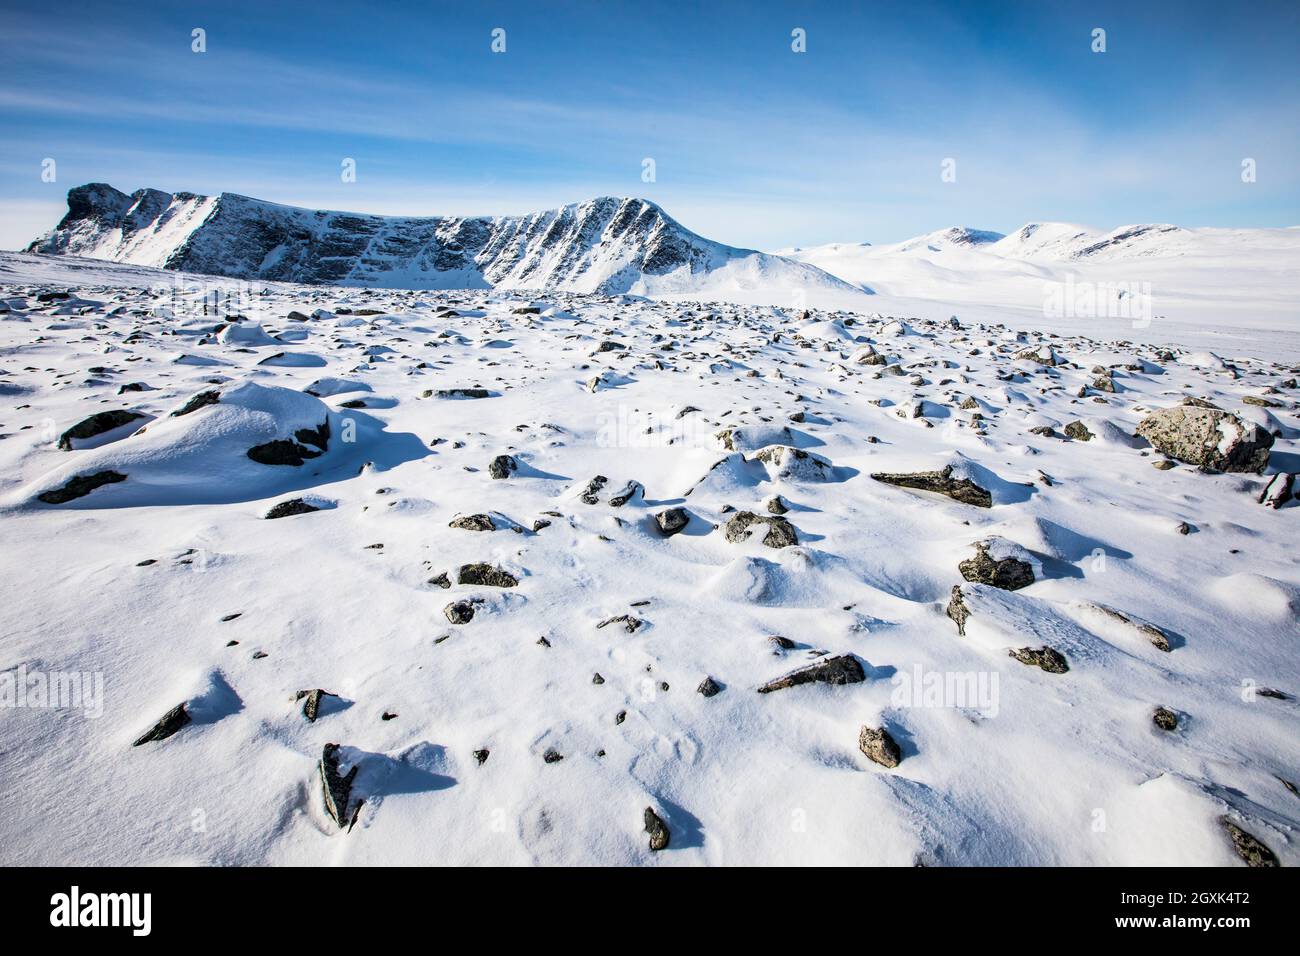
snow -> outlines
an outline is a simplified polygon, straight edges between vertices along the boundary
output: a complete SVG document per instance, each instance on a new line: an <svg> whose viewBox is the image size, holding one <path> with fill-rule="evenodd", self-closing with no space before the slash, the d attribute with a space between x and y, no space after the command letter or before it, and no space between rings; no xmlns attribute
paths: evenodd
<svg viewBox="0 0 1300 956"><path fill-rule="evenodd" d="M176 276L137 265L0 255L0 384L0 519L5 529L0 669L103 674L103 716L28 706L0 710L0 766L13 809L0 818L7 863L406 864L1239 864L1218 819L1226 814L1295 866L1300 804L1286 786L1300 762L1295 722L1300 683L1300 567L1293 552L1300 505L1260 506L1264 476L1153 469L1160 456L1131 436L1145 412L1196 395L1246 415L1245 395L1269 394L1281 430L1268 471L1299 471L1295 340L1267 304L1287 293L1245 284L1238 316L1258 290L1259 322L1208 347L1195 321L1083 338L1022 311L960 301L879 304L861 296L856 311L710 300L473 289L408 291L256 282L249 316L277 345L221 341L223 318L168 295ZM326 817L316 767L325 743L337 743L365 802L350 833ZM956 567L990 539L998 555L1028 555L1038 580L1015 593L964 582ZM779 549L724 538L730 508L758 513L780 493L800 543ZM872 480L871 474L944 468L992 491L988 510ZM856 655L866 681L755 693L758 686L822 655ZM95 411L136 409L153 419L93 448L59 451L56 436ZM259 464L247 449L329 423L328 449L298 466ZM945 698L924 704L904 692L916 675L982 675L995 703ZM128 477L62 505L35 498L70 477L108 468ZM869 762L856 745L861 726L888 727L905 754L893 771ZM1046 645L1067 656L1070 671L1055 675L1017 662L1006 651ZM481 561L511 571L517 587L458 585L458 568ZM194 721L163 742L130 744L182 701ZM1098 437L1085 443L1028 434L1032 425L1082 420ZM648 805L668 821L672 845L652 854L641 822ZM899 378L852 359L868 343L902 363ZM964 639L944 611L957 584L973 610ZM315 687L337 694L310 724L294 695ZM664 538L652 516L673 506L690 512L685 530ZM323 510L267 522L271 506L300 496ZM1076 394L1113 361L1120 392ZM456 515L492 514L498 531L449 528ZM444 607L477 598L471 622L449 624ZM318 357L324 365L262 364L271 352ZM438 390L482 387L490 398L442 400ZM1024 350L1052 350L1062 366L1015 360ZM645 490L620 508L608 499L632 479ZM496 481L487 466L506 453L521 467ZM36 298L73 285L87 306ZM1151 723L1157 705L1181 715L1175 732ZM595 506L578 497L596 474L608 479ZM173 417L194 396L211 389L221 400ZM931 417L900 419L896 408L919 398ZM1169 635L1169 652L1152 645L1143 622ZM724 687L710 699L694 690L707 674ZM991 255L956 247L925 257ZM628 614L640 628L598 624Z"/></svg>

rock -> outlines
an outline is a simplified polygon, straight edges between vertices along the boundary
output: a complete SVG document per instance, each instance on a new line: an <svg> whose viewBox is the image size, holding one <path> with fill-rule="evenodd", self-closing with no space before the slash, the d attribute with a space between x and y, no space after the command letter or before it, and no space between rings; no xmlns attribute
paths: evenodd
<svg viewBox="0 0 1300 956"><path fill-rule="evenodd" d="M185 726L192 722L192 718L187 711L183 702L168 712L161 718L147 731L134 741L132 746L140 746L146 743L161 741L173 735Z"/></svg>
<svg viewBox="0 0 1300 956"><path fill-rule="evenodd" d="M1035 362L1047 366L1055 366L1062 363L1050 346L1044 345L1037 348L1023 350L1015 355L1016 360L1025 360Z"/></svg>
<svg viewBox="0 0 1300 956"><path fill-rule="evenodd" d="M769 644L776 649L777 652L789 650L793 649L797 646L795 642L788 638L778 635L771 635L766 639Z"/></svg>
<svg viewBox="0 0 1300 956"><path fill-rule="evenodd" d="M270 465L301 466L305 461L318 457L327 449L331 431L329 421L327 420L314 429L300 429L295 432L295 440L279 439L250 448L246 453L248 458L261 464ZM314 449L305 447L313 444Z"/></svg>
<svg viewBox="0 0 1300 956"><path fill-rule="evenodd" d="M1224 816L1219 821L1227 832L1237 855L1250 867L1268 868L1279 867L1279 862L1273 851L1251 834L1241 828Z"/></svg>
<svg viewBox="0 0 1300 956"><path fill-rule="evenodd" d="M721 692L722 688L711 676L706 676L697 688L698 693L706 698L710 698Z"/></svg>
<svg viewBox="0 0 1300 956"><path fill-rule="evenodd" d="M670 842L670 832L666 824L655 812L651 807L646 807L644 813L644 828L649 837L649 849L656 852L667 848Z"/></svg>
<svg viewBox="0 0 1300 956"><path fill-rule="evenodd" d="M220 392L216 390L209 390L199 393L192 397L180 408L172 412L170 417L179 417L190 414L205 406L218 403L220 399Z"/></svg>
<svg viewBox="0 0 1300 956"><path fill-rule="evenodd" d="M321 511L323 509L311 504L300 498L296 498L277 503L265 513L264 518L269 520Z"/></svg>
<svg viewBox="0 0 1300 956"><path fill-rule="evenodd" d="M771 477L781 479L819 481L826 480L832 476L833 470L829 462L804 450L785 445L767 445L757 450L749 460L760 461L771 469Z"/></svg>
<svg viewBox="0 0 1300 956"><path fill-rule="evenodd" d="M1066 673L1069 669L1067 659L1054 649L1045 646L1038 648L1031 648L1009 649L1007 654L1023 664L1031 666L1036 666L1048 673L1057 674Z"/></svg>
<svg viewBox="0 0 1300 956"><path fill-rule="evenodd" d="M946 608L946 615L956 623L959 636L965 637L965 624L970 615L970 611L964 600L963 594L959 585L954 585L952 589L949 602Z"/></svg>
<svg viewBox="0 0 1300 956"><path fill-rule="evenodd" d="M897 767L902 759L901 748L885 728L873 728L865 725L860 729L859 746L862 753L875 763L890 769Z"/></svg>
<svg viewBox="0 0 1300 956"><path fill-rule="evenodd" d="M295 696L295 701L304 700L302 712L308 722L314 722L317 718L323 697L334 697L338 696L319 688L307 690L299 690Z"/></svg>
<svg viewBox="0 0 1300 956"><path fill-rule="evenodd" d="M1174 459L1213 470L1235 472L1261 472L1267 465L1274 436L1260 427L1219 409L1182 405L1153 411L1138 426L1136 434L1148 440L1157 450Z"/></svg>
<svg viewBox="0 0 1300 956"><path fill-rule="evenodd" d="M127 475L109 470L86 476L75 476L59 488L40 493L36 497L44 503L57 505L83 497L101 486L127 480Z"/></svg>
<svg viewBox="0 0 1300 956"><path fill-rule="evenodd" d="M1058 438L1060 437L1053 427L1046 425L1031 427L1028 433L1050 438Z"/></svg>
<svg viewBox="0 0 1300 956"><path fill-rule="evenodd" d="M449 523L449 527L473 531L496 531L497 527L490 516L485 514L474 514L466 516L458 516Z"/></svg>
<svg viewBox="0 0 1300 956"><path fill-rule="evenodd" d="M1152 462L1152 465L1155 469L1163 471L1169 470L1176 467L1176 463L1171 460L1166 458L1162 458Z"/></svg>
<svg viewBox="0 0 1300 956"><path fill-rule="evenodd" d="M639 482L632 480L627 483L621 491L610 497L608 504L612 507L621 507L626 504L639 494L644 498L644 488Z"/></svg>
<svg viewBox="0 0 1300 956"><path fill-rule="evenodd" d="M539 532L545 528L549 527L552 523L548 520L539 518L534 520L532 527L532 531L535 533Z"/></svg>
<svg viewBox="0 0 1300 956"><path fill-rule="evenodd" d="M354 765L345 776L339 773L339 745L335 743L325 743L318 766L318 771L322 787L322 794L325 811L340 829L350 829L355 822L361 808L360 802L349 815L349 806L351 799L351 792L359 767Z"/></svg>
<svg viewBox="0 0 1300 956"><path fill-rule="evenodd" d="M545 763L550 764L559 762L564 759L563 755L558 752L555 748L548 748L543 755L543 759Z"/></svg>
<svg viewBox="0 0 1300 956"><path fill-rule="evenodd" d="M1176 729L1178 724L1178 719L1176 714L1167 708L1163 707L1157 707L1153 713L1152 717L1153 721L1158 728L1164 731L1172 731Z"/></svg>
<svg viewBox="0 0 1300 956"><path fill-rule="evenodd" d="M958 568L963 577L970 582L990 585L1005 590L1017 590L1035 582L1034 567L1028 562L1014 556L995 558L990 550L990 541L975 542L976 557L959 562Z"/></svg>
<svg viewBox="0 0 1300 956"><path fill-rule="evenodd" d="M1258 407L1273 408L1277 408L1282 407L1281 403L1276 402L1258 396L1250 395L1241 396L1243 403Z"/></svg>
<svg viewBox="0 0 1300 956"><path fill-rule="evenodd" d="M443 572L438 575L429 579L426 583L444 589L448 589L452 586L447 572Z"/></svg>
<svg viewBox="0 0 1300 956"><path fill-rule="evenodd" d="M605 684L605 680L602 675L598 672L593 675L592 683L597 686Z"/></svg>
<svg viewBox="0 0 1300 956"><path fill-rule="evenodd" d="M790 510L783 499L780 495L772 495L765 503L765 508L770 514L779 515L784 515Z"/></svg>
<svg viewBox="0 0 1300 956"><path fill-rule="evenodd" d="M518 584L518 580L512 575L505 571L486 563L475 563L461 566L458 572L457 584L503 588L512 588Z"/></svg>
<svg viewBox="0 0 1300 956"><path fill-rule="evenodd" d="M607 626L613 624L622 624L627 633L633 633L643 625L643 621L629 614L625 614L618 616L609 618L597 624L597 629L602 629Z"/></svg>
<svg viewBox="0 0 1300 956"><path fill-rule="evenodd" d="M992 493L967 478L957 479L951 478L953 467L949 464L940 471L909 473L871 473L872 479L897 486L941 494L963 503L985 508L992 507Z"/></svg>
<svg viewBox="0 0 1300 956"><path fill-rule="evenodd" d="M757 523L767 523L768 529L762 540L763 545L777 549L798 544L798 538L794 528L785 518L778 516L760 516L748 511L740 511L729 517L725 527L725 536L727 541L734 544L747 540L751 534L750 527Z"/></svg>
<svg viewBox="0 0 1300 956"><path fill-rule="evenodd" d="M598 504L599 500L598 495L600 491L609 480L603 475L595 475L588 483L580 495L581 500L585 503L591 505Z"/></svg>
<svg viewBox="0 0 1300 956"><path fill-rule="evenodd" d="M474 602L466 599L449 603L444 609L444 614L448 621L456 626L468 623L473 619L475 612Z"/></svg>
<svg viewBox="0 0 1300 956"><path fill-rule="evenodd" d="M497 480L506 479L518 469L518 463L511 455L497 455L490 463L488 470L491 478Z"/></svg>
<svg viewBox="0 0 1300 956"><path fill-rule="evenodd" d="M689 514L684 508L674 507L657 513L654 517L656 523L661 533L666 537L670 537L683 530L689 524Z"/></svg>
<svg viewBox="0 0 1300 956"><path fill-rule="evenodd" d="M1081 441L1089 441L1094 437L1093 433L1086 427L1082 421L1075 421L1067 424L1064 428L1064 434L1069 438Z"/></svg>
<svg viewBox="0 0 1300 956"><path fill-rule="evenodd" d="M835 685L843 685L865 681L865 674L861 665L854 655L843 655L824 659L812 664L798 669L764 684L757 689L759 693L767 693L808 683L819 682Z"/></svg>
<svg viewBox="0 0 1300 956"><path fill-rule="evenodd" d="M1265 485L1258 498L1258 502L1274 509L1278 509L1293 498L1294 476L1288 473L1279 473L1272 476Z"/></svg>
<svg viewBox="0 0 1300 956"><path fill-rule="evenodd" d="M1158 649L1164 652L1170 652L1172 646L1167 636L1159 627L1147 622L1135 620L1128 615L1114 608L1100 604L1089 604L1087 606L1095 609L1135 629Z"/></svg>
<svg viewBox="0 0 1300 956"><path fill-rule="evenodd" d="M477 749L473 751L473 756L479 766L483 765L489 757L490 753L489 749L483 748L485 749Z"/></svg>
<svg viewBox="0 0 1300 956"><path fill-rule="evenodd" d="M490 392L486 389L474 387L471 388L461 387L445 389L437 390L435 394L438 398L451 399L482 399L490 397Z"/></svg>
<svg viewBox="0 0 1300 956"><path fill-rule="evenodd" d="M56 445L59 449L67 451L73 450L73 441L90 439L146 417L143 413L124 410L101 411L84 419L61 434Z"/></svg>

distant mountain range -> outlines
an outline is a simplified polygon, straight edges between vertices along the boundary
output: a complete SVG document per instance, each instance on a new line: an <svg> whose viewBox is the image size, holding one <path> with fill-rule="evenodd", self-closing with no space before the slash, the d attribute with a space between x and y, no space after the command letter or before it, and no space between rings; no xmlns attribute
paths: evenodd
<svg viewBox="0 0 1300 956"><path fill-rule="evenodd" d="M509 217L396 217L303 209L226 193L216 196L142 189L128 195L108 185L96 183L73 188L68 194L68 212L53 231L32 243L27 252L88 257L209 275L315 284L400 288L490 288L618 294L694 294L702 297L797 300L811 292L858 299L870 291L786 258L709 241L680 225L655 204L643 199L603 197L525 216Z"/></svg>

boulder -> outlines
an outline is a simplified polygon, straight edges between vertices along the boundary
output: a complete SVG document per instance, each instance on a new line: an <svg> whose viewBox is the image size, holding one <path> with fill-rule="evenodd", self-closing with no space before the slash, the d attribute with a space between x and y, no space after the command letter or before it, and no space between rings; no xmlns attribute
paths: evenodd
<svg viewBox="0 0 1300 956"><path fill-rule="evenodd" d="M643 818L645 831L649 836L649 850L658 851L668 848L670 841L670 832L665 822L655 812L651 807L646 807Z"/></svg>
<svg viewBox="0 0 1300 956"><path fill-rule="evenodd" d="M176 733L185 726L193 721L183 702L169 711L155 723L152 727L133 742L133 746L140 746L146 743L164 740Z"/></svg>
<svg viewBox="0 0 1300 956"><path fill-rule="evenodd" d="M885 728L873 728L865 725L860 729L859 747L863 754L876 763L890 769L897 767L902 759L901 748Z"/></svg>
<svg viewBox="0 0 1300 956"><path fill-rule="evenodd" d="M666 537L670 537L683 530L689 522L689 514L684 508L676 507L659 512L655 516L655 521L661 533Z"/></svg>
<svg viewBox="0 0 1300 956"><path fill-rule="evenodd" d="M906 473L871 473L871 479L897 486L941 494L963 503L985 508L992 507L992 495L990 491L981 487L968 478L956 479L952 477L953 467L947 464L941 471Z"/></svg>
<svg viewBox="0 0 1300 956"><path fill-rule="evenodd" d="M964 579L970 582L990 585L1005 590L1017 590L1035 582L1035 573L1033 564L1022 557L1018 552L1024 552L1019 547L998 539L975 542L976 557L960 561L958 568Z"/></svg>
<svg viewBox="0 0 1300 956"><path fill-rule="evenodd" d="M1174 459L1213 470L1235 472L1261 472L1267 465L1274 437L1263 428L1222 410L1198 405L1181 405L1154 411L1139 424L1136 433L1150 442L1157 450Z"/></svg>
<svg viewBox="0 0 1300 956"><path fill-rule="evenodd" d="M144 414L138 412L123 410L112 410L97 413L84 419L62 433L57 442L58 449L69 451L74 449L73 441L85 441L145 418Z"/></svg>
<svg viewBox="0 0 1300 956"><path fill-rule="evenodd" d="M490 564L484 563L474 563L461 566L458 572L457 584L503 588L512 588L518 584L518 580L512 575Z"/></svg>
<svg viewBox="0 0 1300 956"><path fill-rule="evenodd" d="M798 669L764 684L757 689L759 693L767 693L804 684L816 682L838 685L863 682L865 678L864 670L856 657L852 654L826 658L815 663Z"/></svg>
<svg viewBox="0 0 1300 956"><path fill-rule="evenodd" d="M787 519L777 515L762 516L746 511L736 513L729 518L725 527L725 539L731 543L739 543L749 539L752 525L765 523L768 529L761 541L767 546L777 549L798 544L798 538L794 528Z"/></svg>

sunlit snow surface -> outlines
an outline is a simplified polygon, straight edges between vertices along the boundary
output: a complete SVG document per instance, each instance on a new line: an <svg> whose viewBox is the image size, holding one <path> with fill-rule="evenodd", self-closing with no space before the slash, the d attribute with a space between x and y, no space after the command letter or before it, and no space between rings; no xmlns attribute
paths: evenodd
<svg viewBox="0 0 1300 956"><path fill-rule="evenodd" d="M221 335L191 290L222 283L198 278L173 296L174 276L140 267L0 255L0 524L4 531L0 669L103 674L103 713L35 707L0 709L1 844L5 863L886 864L1239 864L1217 819L1226 814L1295 866L1300 800L1282 781L1300 777L1300 572L1295 553L1300 507L1257 504L1265 476L1153 469L1160 456L1132 435L1145 410L1203 397L1279 433L1269 470L1299 471L1295 331L1263 289L1253 321L1157 320L1138 334L1124 320L1054 325L1025 308L879 297L880 314L562 294L345 289L233 283L249 325ZM943 611L974 541L992 539L998 555L1028 551L1042 577L1020 592L975 589L965 638ZM947 463L991 488L988 510L871 480L870 473L936 469ZM365 803L350 833L325 816L317 765L324 743L341 743ZM724 505L761 514L778 493L801 543L782 549L726 541ZM297 467L249 462L244 447L329 419L329 450ZM754 691L823 652L860 659L864 683ZM127 427L96 447L56 448L58 434L90 415L115 408L145 413L143 435ZM927 700L907 683L930 674L982 674L990 700ZM70 475L106 467L128 476L63 506L35 497ZM894 771L870 763L857 748L861 726L887 726L904 751ZM509 590L455 584L458 567L488 561L519 579ZM166 741L131 746L164 712L184 701L195 720ZM1006 650L1046 644L1068 657L1068 674L1020 665ZM642 825L647 805L669 823L670 849L652 854ZM341 695L310 724L293 696L313 687ZM1160 627L1172 641L1168 654L1098 604ZM685 530L665 539L652 515L673 506L691 513ZM1088 443L1028 434L1079 420L1096 435ZM323 510L268 522L268 508L297 496ZM906 371L897 377L856 361L867 343ZM173 417L195 395L215 387L233 400ZM469 624L448 624L445 605L481 597ZM457 515L492 514L496 532L448 527ZM1014 356L1043 345L1067 364L1051 368ZM1109 366L1118 391L1075 394ZM508 453L520 467L495 481L488 463ZM807 451L826 467L790 454L755 456L775 444ZM608 500L633 479L645 489L619 508ZM1152 724L1157 705L1179 714L1175 732ZM39 303L37 293L72 285L75 299ZM597 624L628 613L645 622L636 630ZM581 495L596 474L609 480L592 505ZM486 399L439 397L454 388L484 388ZM707 674L724 688L710 699L695 691Z"/></svg>

